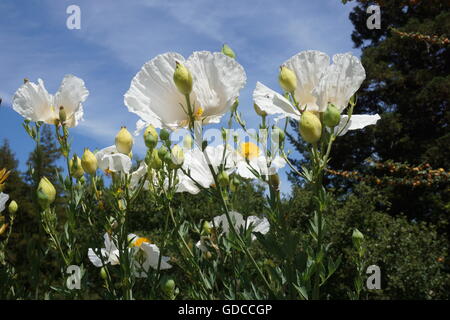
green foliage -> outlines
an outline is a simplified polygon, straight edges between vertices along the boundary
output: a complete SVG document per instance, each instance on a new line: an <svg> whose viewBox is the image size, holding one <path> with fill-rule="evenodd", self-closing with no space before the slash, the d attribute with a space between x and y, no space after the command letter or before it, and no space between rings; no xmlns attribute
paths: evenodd
<svg viewBox="0 0 450 320"><path fill-rule="evenodd" d="M380 267L382 278L381 291L373 290L369 292L364 288L361 298L378 299L449 299L449 293L450 279L448 267L448 243L446 237L439 233L435 226L424 222L410 221L404 216L393 217L384 212L390 205L384 193L366 185L361 184L356 186L354 193L333 201L333 209L327 217L330 239L332 243L332 255L337 256L343 254L341 265L329 282L326 289L332 299L347 299L347 292L352 290L356 269L353 259L355 251L352 241L352 233L354 228L359 229L364 235L366 251L365 256L366 267L373 264ZM289 210L290 223L297 225L301 234L306 230L311 208L310 194L301 189L296 188L290 200L286 202L286 210Z"/></svg>

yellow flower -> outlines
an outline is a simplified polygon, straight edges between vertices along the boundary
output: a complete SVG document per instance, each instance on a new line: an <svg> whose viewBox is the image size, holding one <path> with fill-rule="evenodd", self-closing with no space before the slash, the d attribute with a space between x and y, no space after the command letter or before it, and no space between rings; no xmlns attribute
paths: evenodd
<svg viewBox="0 0 450 320"><path fill-rule="evenodd" d="M240 153L245 159L250 160L259 156L260 151L257 145L251 142L245 142L240 145Z"/></svg>
<svg viewBox="0 0 450 320"><path fill-rule="evenodd" d="M148 238L142 237L138 237L140 238L135 239L133 243L131 244L136 247L140 247L143 243L151 243L151 242Z"/></svg>

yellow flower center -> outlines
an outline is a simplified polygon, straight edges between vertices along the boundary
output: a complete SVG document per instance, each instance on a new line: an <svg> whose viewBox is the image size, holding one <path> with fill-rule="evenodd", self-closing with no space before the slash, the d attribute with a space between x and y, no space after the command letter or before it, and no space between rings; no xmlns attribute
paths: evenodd
<svg viewBox="0 0 450 320"><path fill-rule="evenodd" d="M194 118L197 120L201 120L201 118L204 112L203 108L199 107L194 113Z"/></svg>
<svg viewBox="0 0 450 320"><path fill-rule="evenodd" d="M245 159L250 160L258 156L260 152L260 151L257 145L251 142L245 142L240 145L240 153Z"/></svg>
<svg viewBox="0 0 450 320"><path fill-rule="evenodd" d="M132 246L139 247L144 243L151 243L151 242L148 238L142 237L137 238L134 242Z"/></svg>

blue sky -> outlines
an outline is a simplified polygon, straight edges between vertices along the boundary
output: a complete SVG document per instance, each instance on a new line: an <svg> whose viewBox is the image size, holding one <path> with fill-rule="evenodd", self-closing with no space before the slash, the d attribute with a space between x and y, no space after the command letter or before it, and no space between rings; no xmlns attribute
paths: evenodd
<svg viewBox="0 0 450 320"><path fill-rule="evenodd" d="M223 43L228 43L236 53L247 74L247 85L241 92L239 108L250 127L257 127L258 120L253 111L251 95L257 80L277 90L278 67L284 61L300 51L310 49L321 50L330 55L349 51L358 56L360 52L353 48L350 36L353 28L348 16L352 8L351 3L344 6L339 0L305 1L294 0L274 1L259 0L235 1L191 0L187 1L149 0L122 1L104 0L57 0L1 0L0 5L0 97L4 98L0 112L0 140L8 138L23 170L29 152L33 149L33 143L21 127L23 120L11 107L11 98L26 78L33 82L40 78L44 80L47 90L51 93L56 92L65 74L73 74L83 79L90 94L84 105L85 121L71 131L74 151L81 155L83 147L102 148L113 144L115 135L122 125L134 130L138 116L128 112L123 102L123 94L128 90L131 80L144 63L160 53L174 51L188 57L191 52L200 50L219 51ZM73 3L81 8L81 30L69 30L66 26L67 15L66 8ZM142 139L138 136L134 152L142 157L145 151ZM283 170L282 175L283 192L289 193L289 186Z"/></svg>

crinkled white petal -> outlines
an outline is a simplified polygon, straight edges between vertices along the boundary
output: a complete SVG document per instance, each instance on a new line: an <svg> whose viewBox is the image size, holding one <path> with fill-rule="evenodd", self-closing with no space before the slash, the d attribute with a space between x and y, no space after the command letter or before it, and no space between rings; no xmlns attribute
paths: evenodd
<svg viewBox="0 0 450 320"><path fill-rule="evenodd" d="M144 251L146 258L143 264L144 271L148 271L149 267L156 269L158 268L158 264L160 253L160 251L158 247L154 244L153 244L145 242L141 244L140 249ZM161 256L160 270L164 270L172 268L172 265L169 264L170 257L165 256Z"/></svg>
<svg viewBox="0 0 450 320"><path fill-rule="evenodd" d="M341 136L346 134L348 130L358 130L370 125L375 125L380 118L379 114L373 115L352 115L348 121L348 115L342 115L341 118L340 123L336 126L334 130L335 134L339 134Z"/></svg>
<svg viewBox="0 0 450 320"><path fill-rule="evenodd" d="M85 101L89 94L89 92L86 88L83 80L73 75L66 75L63 79L59 89L55 95L53 105L55 109L59 112L59 107L63 106L66 113L67 120L66 123L67 126L72 127L76 126L83 117L83 108L82 103Z"/></svg>
<svg viewBox="0 0 450 320"><path fill-rule="evenodd" d="M270 228L270 226L269 222L266 217L260 218L256 216L249 216L247 219L247 228L252 225L253 229L253 232L260 232L261 234L265 234L269 232ZM256 236L252 234L251 238L254 240L256 239Z"/></svg>
<svg viewBox="0 0 450 320"><path fill-rule="evenodd" d="M8 201L9 197L10 196L2 192L0 194L0 212L2 212L5 208L6 202Z"/></svg>
<svg viewBox="0 0 450 320"><path fill-rule="evenodd" d="M204 123L215 123L219 122L222 115L229 111L231 107L235 102L239 95L239 91L245 86L246 80L246 75L244 69L236 60L218 52L213 53L206 51L199 51L192 54L186 62L186 66L190 71L193 77L193 91L191 95L194 105L196 111L200 106L203 111Z"/></svg>
<svg viewBox="0 0 450 320"><path fill-rule="evenodd" d="M230 230L230 226L227 218L225 214L213 218L213 225L217 228L221 229L223 233L227 234ZM229 214L232 222L236 231L238 231L241 227L245 226L245 221L242 215L238 212L234 211L230 211Z"/></svg>
<svg viewBox="0 0 450 320"><path fill-rule="evenodd" d="M265 155L261 155L252 159L247 162L244 157L240 157L240 159L236 165L236 173L243 178L248 179L255 179L257 178L251 170L256 170L259 174L265 176L275 174L279 169L283 168L286 164L285 160L279 156L272 159L267 158Z"/></svg>
<svg viewBox="0 0 450 320"><path fill-rule="evenodd" d="M341 111L346 108L350 99L359 88L366 77L365 71L359 59L350 53L343 54L337 54L333 56L333 64L328 67L326 72L313 91L313 95L317 98L317 104L321 112L326 110L328 103L332 103Z"/></svg>
<svg viewBox="0 0 450 320"><path fill-rule="evenodd" d="M100 251L101 257L91 248L88 249L88 257L91 262L97 267L101 267L105 264L111 263L109 264L114 265L119 264L119 251L116 246L110 238L108 233L104 233L104 242L105 248L101 248ZM101 261L103 257L103 262Z"/></svg>
<svg viewBox="0 0 450 320"><path fill-rule="evenodd" d="M211 173L208 163L212 165L213 169L217 172L219 167L222 163L222 158L224 149L223 145L213 147L211 146L206 147L204 154L199 148L195 148L185 151L185 157L183 165L183 169L190 175L190 177L182 172L181 170L178 170L179 183L177 188L177 192L188 192L192 194L197 194L200 190L197 184L204 188L208 188L215 183L213 175ZM230 173L233 168L230 156L230 150L226 149L225 158L224 162L227 173Z"/></svg>
<svg viewBox="0 0 450 320"><path fill-rule="evenodd" d="M130 112L137 114L146 124L151 124L157 128L169 127L170 128L176 128L180 126L188 120L188 116L180 105L181 104L186 107L185 97L179 92L173 80L173 76L177 62L184 63L185 59L178 53L169 52L157 56L145 64L132 80L130 87L124 96L124 102Z"/></svg>
<svg viewBox="0 0 450 320"><path fill-rule="evenodd" d="M317 110L316 98L312 93L313 89L318 85L320 79L328 68L330 61L329 55L319 51L309 50L300 52L283 63L296 74L297 80L297 87L295 91L295 96L297 101L303 109L306 106L308 110Z"/></svg>
<svg viewBox="0 0 450 320"><path fill-rule="evenodd" d="M139 168L136 170L131 174L130 183L130 188L133 189L134 189L139 186L140 183L145 176L146 178L148 167L145 162L146 161L142 161L140 164ZM145 182L144 184L144 189L145 187ZM148 188L148 183L147 186Z"/></svg>
<svg viewBox="0 0 450 320"><path fill-rule="evenodd" d="M37 122L38 121L50 122L52 123L57 116L54 107L52 106L53 98L47 91L42 80L38 78L37 84L29 81L25 83L16 91L12 101L12 108L26 119Z"/></svg>
<svg viewBox="0 0 450 320"><path fill-rule="evenodd" d="M113 172L122 172L129 173L130 169L131 169L132 163L131 159L127 156L123 154L118 152L114 145L103 149L97 152L95 155L97 159L98 166L102 171L109 170Z"/></svg>
<svg viewBox="0 0 450 320"><path fill-rule="evenodd" d="M255 104L257 104L260 109L270 115L278 114L284 117L290 117L294 119L299 120L300 116L300 112L284 97L280 94L272 90L263 84L259 82L257 82L255 89L253 92L253 99Z"/></svg>
<svg viewBox="0 0 450 320"><path fill-rule="evenodd" d="M98 256L92 248L89 248L88 251L88 256L89 260L93 263L93 265L97 267L101 267L104 266L104 264L102 261L102 260L99 255ZM100 248L100 253L103 257L103 262L104 260L106 266L107 263L109 263L109 257L107 254L105 249L103 247L101 250Z"/></svg>
<svg viewBox="0 0 450 320"><path fill-rule="evenodd" d="M242 228L247 228L252 226L254 232L259 232L265 235L270 229L270 225L266 217L261 218L254 216L250 216L246 219L238 212L234 211L230 211L229 214L234 226L235 230L238 231ZM230 232L230 228L227 217L224 213L223 215L217 216L213 219L213 223L214 227L220 229L223 233L227 234ZM202 251L207 250L200 240L196 245ZM256 240L256 236L252 235L252 240Z"/></svg>

